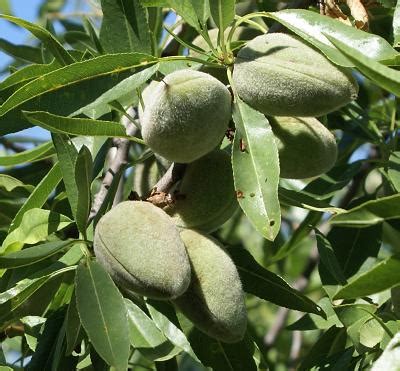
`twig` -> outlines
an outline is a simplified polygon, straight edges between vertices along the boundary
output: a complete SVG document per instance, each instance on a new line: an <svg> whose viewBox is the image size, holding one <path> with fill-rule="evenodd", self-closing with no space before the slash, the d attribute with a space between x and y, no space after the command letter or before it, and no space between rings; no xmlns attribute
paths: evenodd
<svg viewBox="0 0 400 371"><path fill-rule="evenodd" d="M6 149L12 150L13 152L18 153L24 152L26 149L26 148L4 138L0 138L0 144Z"/></svg>
<svg viewBox="0 0 400 371"><path fill-rule="evenodd" d="M89 223L95 218L105 199L113 181L114 177L127 163L130 144L131 143L128 139L122 138L114 138L112 148L110 148L109 152L114 150L115 154L112 159L110 159L109 167L104 177L98 193L95 195L88 221ZM124 115L120 122L126 127L126 131L128 135L134 135L137 129ZM128 113L135 118L135 112L133 108L129 108Z"/></svg>
<svg viewBox="0 0 400 371"><path fill-rule="evenodd" d="M173 163L168 169L166 172L159 180L153 188L154 191L168 193L172 186L182 178L186 169L187 164L175 163Z"/></svg>

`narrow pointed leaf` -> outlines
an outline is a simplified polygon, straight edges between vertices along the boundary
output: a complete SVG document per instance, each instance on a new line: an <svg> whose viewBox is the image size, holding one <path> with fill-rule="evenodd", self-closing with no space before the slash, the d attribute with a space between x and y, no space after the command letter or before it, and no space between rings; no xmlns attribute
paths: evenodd
<svg viewBox="0 0 400 371"><path fill-rule="evenodd" d="M198 17L195 5L192 3L197 0L165 0L165 5L172 8L178 14L191 26L197 30L200 30L200 26L198 21Z"/></svg>
<svg viewBox="0 0 400 371"><path fill-rule="evenodd" d="M125 54L117 54L105 55L69 65L50 72L27 83L13 93L0 107L0 135L16 132L32 126L21 111L43 111L65 116L92 102L102 94L133 73L135 67L142 67L155 63L155 58L144 54L136 53L127 53Z"/></svg>
<svg viewBox="0 0 400 371"><path fill-rule="evenodd" d="M87 222L91 206L91 195L92 167L92 157L89 149L83 145L77 156L75 167L75 180L76 186L78 193L77 204L76 219L76 223L79 231L86 237L86 230Z"/></svg>
<svg viewBox="0 0 400 371"><path fill-rule="evenodd" d="M333 19L308 10L296 9L289 9L267 14L272 18L279 22L302 38L322 51L330 60L339 65L351 67L354 61L348 58L336 50L328 39L323 35L329 35L347 44L351 48L359 51L363 55L378 61L398 59L398 52L392 48L390 44L380 36L362 31Z"/></svg>
<svg viewBox="0 0 400 371"><path fill-rule="evenodd" d="M175 346L165 337L152 320L148 317L146 313L130 300L125 299L125 304L127 309L130 332L130 337L131 345L148 359L155 361L159 361L171 359L181 352L181 348Z"/></svg>
<svg viewBox="0 0 400 371"><path fill-rule="evenodd" d="M317 246L321 262L326 268L332 276L336 279L338 283L342 285L346 284L346 279L332 247L329 241L317 228L314 229L317 241Z"/></svg>
<svg viewBox="0 0 400 371"><path fill-rule="evenodd" d="M349 46L343 42L335 38L328 36L329 40L348 58L361 73L381 87L398 96L400 96L400 71L395 70L384 65L366 56L358 50Z"/></svg>
<svg viewBox="0 0 400 371"><path fill-rule="evenodd" d="M360 227L358 228L366 227L380 223L386 220L396 219L400 219L400 194L397 194L385 197L374 200L368 201L352 209L332 217L331 222L333 225L337 225L345 227Z"/></svg>
<svg viewBox="0 0 400 371"><path fill-rule="evenodd" d="M141 139L130 136L126 134L126 130L124 126L118 123L110 121L105 121L81 118L72 118L50 114L50 113L39 111L35 112L25 111L24 114L30 122L54 133L82 136L95 136L118 137L127 138L140 143L144 143Z"/></svg>
<svg viewBox="0 0 400 371"><path fill-rule="evenodd" d="M110 108L107 104L119 99L128 94L134 96L137 88L138 88L153 76L159 68L159 63L156 64L136 73L122 81L114 87L103 94L93 102L86 106L71 114L71 116L75 116L81 113L83 113L88 116L95 119L110 111Z"/></svg>
<svg viewBox="0 0 400 371"><path fill-rule="evenodd" d="M335 299L348 299L371 295L393 287L399 284L400 280L400 259L397 257L391 257L379 263L369 270L355 277L335 295Z"/></svg>
<svg viewBox="0 0 400 371"><path fill-rule="evenodd" d="M282 278L259 265L247 250L240 248L231 248L227 251L232 258L236 265L243 285L244 291L252 294L278 305L305 312L312 313L324 316L323 310L310 299L297 290L289 286Z"/></svg>
<svg viewBox="0 0 400 371"><path fill-rule="evenodd" d="M214 371L256 371L257 367L253 357L254 349L254 344L247 335L239 342L228 344L212 338L201 332L195 328L193 328L188 335L191 343L196 353L199 357L203 365L209 367Z"/></svg>
<svg viewBox="0 0 400 371"><path fill-rule="evenodd" d="M278 152L273 133L268 121L263 114L251 108L237 97L234 104L233 117L236 124L235 138L233 144L232 161L235 187L239 203L241 207L258 232L262 234L266 239L273 241L279 232L281 221L280 207L278 198L279 166Z"/></svg>
<svg viewBox="0 0 400 371"><path fill-rule="evenodd" d="M49 257L64 249L75 242L67 240L68 241L58 241L50 242L34 246L15 252L5 255L0 255L0 268L15 268L33 264Z"/></svg>
<svg viewBox="0 0 400 371"><path fill-rule="evenodd" d="M75 289L72 295L71 300L68 307L66 317L66 350L65 352L67 356L72 353L76 345L82 328L77 307Z"/></svg>
<svg viewBox="0 0 400 371"><path fill-rule="evenodd" d="M56 69L61 67L59 63L54 59L52 63L46 64L39 64L29 65L20 69L12 74L2 81L0 83L0 91L11 87L17 84L25 83L33 79L41 76L55 70Z"/></svg>
<svg viewBox="0 0 400 371"><path fill-rule="evenodd" d="M38 25L24 20L16 17L5 15L0 15L0 17L26 29L45 44L54 56L60 63L65 65L73 63L74 61L73 57L69 53L58 41L50 32Z"/></svg>
<svg viewBox="0 0 400 371"><path fill-rule="evenodd" d="M9 55L18 59L21 59L28 62L35 63L41 63L43 62L41 50L42 49L26 45L17 45L10 42L0 37L0 50Z"/></svg>
<svg viewBox="0 0 400 371"><path fill-rule="evenodd" d="M77 306L82 325L89 337L90 341L98 353L110 366L114 367L116 371L126 371L128 366L129 351L130 345L126 310L123 298L119 291L109 276L99 263L93 261L87 261L87 263L79 265L77 269L75 285Z"/></svg>
<svg viewBox="0 0 400 371"><path fill-rule="evenodd" d="M46 158L54 154L54 150L52 142L47 142L32 149L28 150L22 152L7 156L0 156L0 166L10 166L19 165L27 162L31 162L38 161L42 159Z"/></svg>

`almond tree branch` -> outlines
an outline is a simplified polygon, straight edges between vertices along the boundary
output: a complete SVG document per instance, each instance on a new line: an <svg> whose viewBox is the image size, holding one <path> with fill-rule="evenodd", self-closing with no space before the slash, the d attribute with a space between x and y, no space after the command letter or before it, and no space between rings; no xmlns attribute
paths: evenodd
<svg viewBox="0 0 400 371"><path fill-rule="evenodd" d="M125 138L114 138L112 142L112 147L108 150L112 157L109 162L109 167L104 176L99 190L95 196L93 201L88 220L88 224L95 218L101 207L107 195L108 191L112 184L115 175L119 173L123 167L127 164L130 145L131 142ZM137 130L131 121L123 115L121 122L125 127L128 135L134 136ZM128 115L135 117L136 113L133 108L128 108Z"/></svg>

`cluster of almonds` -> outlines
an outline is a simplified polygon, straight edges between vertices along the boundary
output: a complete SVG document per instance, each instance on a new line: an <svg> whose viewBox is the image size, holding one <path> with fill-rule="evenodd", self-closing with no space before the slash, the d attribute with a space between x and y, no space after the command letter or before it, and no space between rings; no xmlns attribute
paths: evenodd
<svg viewBox="0 0 400 371"><path fill-rule="evenodd" d="M170 300L201 330L211 336L226 342L235 342L243 337L246 327L246 312L242 287L236 267L222 246L205 233L213 231L225 222L237 208L229 154L217 148L226 131L231 117L232 96L226 85L208 73L187 69L168 74L161 82L152 82L143 94L145 106L140 115L142 134L144 140L157 156L161 156L168 161L188 164L184 176L174 189L174 194L183 195L162 209L144 201L129 201L119 204L101 218L96 228L94 245L96 256L126 295L142 295L159 300ZM295 37L284 34L267 34L256 37L240 50L235 60L233 75L234 88L242 100L268 117L277 143L280 161L281 177L292 178L306 178L319 175L330 169L336 161L337 151L335 139L328 129L314 117L329 113L348 103L357 96L358 87L350 72L333 65L324 56Z"/></svg>

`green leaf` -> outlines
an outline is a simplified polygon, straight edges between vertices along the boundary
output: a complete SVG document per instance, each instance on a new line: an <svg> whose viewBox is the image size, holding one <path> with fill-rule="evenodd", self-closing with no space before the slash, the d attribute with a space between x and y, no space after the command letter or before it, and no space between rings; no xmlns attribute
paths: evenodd
<svg viewBox="0 0 400 371"><path fill-rule="evenodd" d="M105 121L82 118L72 118L50 114L50 113L39 111L36 112L24 111L25 117L33 124L46 129L54 133L63 134L87 136L95 136L118 137L127 138L131 140L143 143L141 139L130 136L126 134L126 130L124 126L118 123L110 121Z"/></svg>
<svg viewBox="0 0 400 371"><path fill-rule="evenodd" d="M181 348L174 346L162 333L150 318L138 306L128 299L125 299L125 304L127 309L130 332L130 337L131 345L148 359L154 361L161 361L170 359L174 357L182 351Z"/></svg>
<svg viewBox="0 0 400 371"><path fill-rule="evenodd" d="M200 27L198 20L199 18L197 12L198 6L194 5L194 0L167 0L163 1L167 6L171 8L187 22L192 27L199 31Z"/></svg>
<svg viewBox="0 0 400 371"><path fill-rule="evenodd" d="M7 253L21 250L25 244L35 244L46 239L47 236L66 227L72 223L72 220L61 214L47 210L44 210L35 208L25 212L22 218L20 225L7 236L0 249L0 253Z"/></svg>
<svg viewBox="0 0 400 371"><path fill-rule="evenodd" d="M18 131L31 126L20 110L33 111L43 111L61 115L68 115L80 108L92 102L100 95L133 73L132 68L141 67L152 64L158 61L153 57L138 53L105 55L69 65L46 74L26 84L13 93L0 108L0 135Z"/></svg>
<svg viewBox="0 0 400 371"><path fill-rule="evenodd" d="M126 310L123 298L116 286L109 276L99 263L87 260L86 264L80 264L77 269L76 276L76 298L78 311L82 325L89 337L90 341L98 353L107 363L118 371L127 371L130 344Z"/></svg>
<svg viewBox="0 0 400 371"><path fill-rule="evenodd" d="M66 353L67 355L73 352L78 341L80 333L82 328L77 307L75 291L74 289L67 311L66 318Z"/></svg>
<svg viewBox="0 0 400 371"><path fill-rule="evenodd" d="M0 166L11 166L23 164L27 162L32 162L41 160L49 157L54 154L54 150L52 142L47 142L32 149L11 155L5 156L0 156Z"/></svg>
<svg viewBox="0 0 400 371"><path fill-rule="evenodd" d="M57 162L50 170L46 175L35 188L18 212L15 216L13 220L10 225L9 232L10 232L17 228L21 223L24 214L29 210L35 208L41 208L45 203L52 192L62 179L60 168Z"/></svg>
<svg viewBox="0 0 400 371"><path fill-rule="evenodd" d="M12 12L10 4L10 0L1 0L0 3L0 13L10 15L12 14Z"/></svg>
<svg viewBox="0 0 400 371"><path fill-rule="evenodd" d="M261 113L255 110L236 97L233 112L233 116L236 126L236 130L232 153L232 160L235 188L237 193L239 204L257 231L267 239L273 241L279 232L281 221L280 207L278 198L279 166L278 152L272 131L268 121Z"/></svg>
<svg viewBox="0 0 400 371"><path fill-rule="evenodd" d="M50 281L68 272L75 270L76 266L64 267L57 262L44 270L36 273L31 277L25 278L21 280L14 286L0 294L0 318L1 324L0 329L3 329L5 324L5 320L12 318L13 313L22 307L23 308L22 304L28 300L33 295L44 285ZM25 316L31 313L27 313L23 315Z"/></svg>
<svg viewBox="0 0 400 371"><path fill-rule="evenodd" d="M388 167L389 167L388 171L388 175L393 185L397 192L400 192L400 151L398 151L392 153L389 158L389 162Z"/></svg>
<svg viewBox="0 0 400 371"><path fill-rule="evenodd" d="M83 235L86 239L86 228L89 214L91 206L91 193L92 171L92 158L90 150L83 144L77 156L75 166L75 181L78 194L77 202L76 217L76 222L78 229Z"/></svg>
<svg viewBox="0 0 400 371"><path fill-rule="evenodd" d="M71 114L72 117L82 113L88 116L95 119L109 112L110 112L110 107L106 104L119 99L128 94L133 96L136 90L156 73L160 66L157 62L157 64L138 72L125 79L103 94L94 101Z"/></svg>
<svg viewBox="0 0 400 371"><path fill-rule="evenodd" d="M21 19L16 17L5 15L0 15L0 17L26 29L43 42L54 56L61 64L66 65L73 63L74 61L73 57L64 48L52 34L45 29L38 25Z"/></svg>
<svg viewBox="0 0 400 371"><path fill-rule="evenodd" d="M197 1L199 0L191 0L191 3L195 11L199 21L201 25L202 25L206 24L208 19L210 16L210 7L209 0Z"/></svg>
<svg viewBox="0 0 400 371"><path fill-rule="evenodd" d="M330 41L348 58L361 73L381 87L398 96L400 96L400 71L397 71L382 64L365 55L356 49L351 47L335 38L327 36Z"/></svg>
<svg viewBox="0 0 400 371"><path fill-rule="evenodd" d="M334 214L340 213L345 210L332 206L325 202L314 198L300 191L295 191L279 187L279 198L282 203L292 206L300 207L305 209L323 212L328 212Z"/></svg>
<svg viewBox="0 0 400 371"><path fill-rule="evenodd" d="M41 76L57 69L61 67L59 63L55 59L51 63L47 64L35 64L26 66L20 69L13 73L4 80L0 82L0 91L7 89L18 84L25 83L33 79Z"/></svg>
<svg viewBox="0 0 400 371"><path fill-rule="evenodd" d="M400 1L397 1L395 10L393 16L393 29L394 43L394 47L398 47L400 44Z"/></svg>
<svg viewBox="0 0 400 371"><path fill-rule="evenodd" d="M105 51L109 53L126 52L139 52L152 54L152 46L151 35L147 19L147 13L138 0L101 0L101 5L103 13L103 19L100 31L100 41Z"/></svg>
<svg viewBox="0 0 400 371"><path fill-rule="evenodd" d="M329 272L336 280L339 284L343 285L346 284L346 279L332 247L329 241L317 228L314 229L317 241L317 246L321 262L320 264L323 264Z"/></svg>
<svg viewBox="0 0 400 371"><path fill-rule="evenodd" d="M257 367L253 357L254 349L254 345L247 335L242 341L231 344L224 343L215 339L211 338L198 330L194 327L189 334L190 343L191 343L196 353L204 365L212 368L213 371L256 371Z"/></svg>
<svg viewBox="0 0 400 371"><path fill-rule="evenodd" d="M378 371L387 370L396 371L400 371L400 333L397 333L389 343L382 354L378 359L373 365L371 371Z"/></svg>
<svg viewBox="0 0 400 371"><path fill-rule="evenodd" d="M325 35L329 35L347 44L353 50L358 51L362 56L366 56L374 60L383 61L398 58L398 54L385 39L377 35L365 32L339 22L335 19L321 15L315 12L301 9L289 9L273 13L268 13L268 16L276 20L308 42L320 50L332 61L337 64L344 66L352 67L354 61L349 59L344 56L334 48Z"/></svg>
<svg viewBox="0 0 400 371"><path fill-rule="evenodd" d="M27 185L22 182L19 180L9 175L5 174L0 174L0 189L3 189L7 192L12 192L13 190L20 189L25 190L29 192L33 191L34 187L31 185Z"/></svg>
<svg viewBox="0 0 400 371"><path fill-rule="evenodd" d="M78 152L73 143L67 136L59 134L53 134L52 137L55 149L56 149L58 160L60 167L64 184L73 216L76 220L76 216L78 207L78 190L75 179L75 168L78 155Z"/></svg>
<svg viewBox="0 0 400 371"><path fill-rule="evenodd" d="M374 200L368 201L358 206L340 214L332 217L331 224L346 227L356 227L361 228L366 227L380 223L386 220L396 219L400 218L400 194L396 194L390 196L384 197Z"/></svg>
<svg viewBox="0 0 400 371"><path fill-rule="evenodd" d="M235 13L235 0L209 0L210 5L210 9L211 15L215 23L221 32L225 30L234 19Z"/></svg>
<svg viewBox="0 0 400 371"><path fill-rule="evenodd" d="M334 354L341 350L344 350L346 345L346 332L343 328L339 328L332 326L331 328L320 336L320 337L312 347L306 356L302 361L298 368L299 371L307 371L313 369L313 366L320 366L315 369L323 369L332 365L331 364L329 357ZM350 347L350 359L353 351Z"/></svg>
<svg viewBox="0 0 400 371"><path fill-rule="evenodd" d="M326 315L321 308L311 300L298 291L289 286L282 278L258 265L255 260L248 251L242 248L231 248L227 251L232 258L237 268L243 285L244 291L252 294L278 305L292 309L310 313L314 313L324 317Z"/></svg>
<svg viewBox="0 0 400 371"><path fill-rule="evenodd" d="M0 37L0 50L7 54L11 56L28 62L37 63L41 63L43 62L41 50L40 48L33 47L26 45L17 45L10 42Z"/></svg>
<svg viewBox="0 0 400 371"><path fill-rule="evenodd" d="M10 253L6 255L0 255L0 268L15 268L33 264L49 257L64 249L76 241L72 241L68 240L66 241L58 241L50 242L26 248L20 251Z"/></svg>
<svg viewBox="0 0 400 371"><path fill-rule="evenodd" d="M334 299L351 299L371 295L393 287L399 284L400 280L400 259L396 257L391 257L379 263L371 269L356 276L345 286L335 295Z"/></svg>
<svg viewBox="0 0 400 371"><path fill-rule="evenodd" d="M200 362L194 352L188 340L185 335L178 326L178 321L176 315L171 306L165 303L159 301L147 300L146 305L153 320L155 324L168 340L176 346L184 351L192 357L196 361Z"/></svg>

